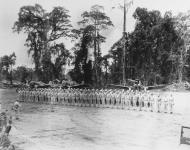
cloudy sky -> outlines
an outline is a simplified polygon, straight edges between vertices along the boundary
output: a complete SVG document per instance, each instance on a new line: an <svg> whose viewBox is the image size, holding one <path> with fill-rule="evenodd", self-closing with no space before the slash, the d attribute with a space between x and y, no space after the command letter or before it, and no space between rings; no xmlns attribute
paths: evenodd
<svg viewBox="0 0 190 150"><path fill-rule="evenodd" d="M71 19L73 26L77 28L77 23L81 18L80 14L84 11L89 10L92 5L97 4L104 6L106 14L110 17L113 22L114 26L107 31L103 33L107 38L106 43L101 46L104 55L108 51L112 44L120 38L122 33L122 29L123 21L122 23L123 16L122 11L117 8L118 4L119 3L123 4L123 0L0 0L0 57L6 54L10 54L14 51L17 57L16 65L19 66L19 65L32 66L32 60L28 57L27 52L27 47L24 46L26 35L22 34L13 33L12 28L14 23L18 18L18 14L20 7L27 5L33 5L37 3L41 5L46 11L51 11L53 7L58 6L63 6L70 11ZM133 5L130 9L127 15L127 30L131 32L134 28L135 21L132 17L133 13L137 7L144 7L150 10L159 10L163 15L165 11L171 11L174 15L180 12L185 12L190 9L190 0L134 0ZM72 43L69 41L65 41L65 45L66 45L68 49L72 47ZM115 5L117 9L112 9Z"/></svg>

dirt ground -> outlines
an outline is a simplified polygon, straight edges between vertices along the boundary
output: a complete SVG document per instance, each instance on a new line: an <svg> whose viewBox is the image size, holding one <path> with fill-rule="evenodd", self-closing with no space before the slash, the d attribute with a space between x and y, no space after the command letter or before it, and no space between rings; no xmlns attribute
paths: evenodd
<svg viewBox="0 0 190 150"><path fill-rule="evenodd" d="M190 149L190 145L180 145L180 132L181 126L190 126L190 93L186 92L172 92L175 99L174 114L161 113L130 110L103 108L74 107L70 106L54 106L54 112L51 112L49 105L41 105L25 103L22 103L22 108L19 120L14 120L13 127L10 134L11 141L16 145L18 149L29 150L103 150L107 149L112 150L122 150L126 149L135 150L183 150ZM10 108L17 96L15 90L0 90L0 99L3 109ZM169 94L169 92L162 92L162 96Z"/></svg>

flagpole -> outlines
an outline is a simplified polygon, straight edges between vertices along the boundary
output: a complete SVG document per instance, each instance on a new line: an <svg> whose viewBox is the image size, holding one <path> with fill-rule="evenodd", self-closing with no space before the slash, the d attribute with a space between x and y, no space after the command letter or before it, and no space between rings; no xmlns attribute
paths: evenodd
<svg viewBox="0 0 190 150"><path fill-rule="evenodd" d="M124 0L124 10L123 8L124 12L124 16L123 29L123 45L124 43L123 48L123 84L125 87L126 83L126 71L125 73L126 69L126 37L127 39L126 35L127 37L126 28L126 14L128 11L129 7L133 4L133 0L129 1L131 2L126 3L126 0ZM126 7L127 5L127 9L126 11Z"/></svg>
<svg viewBox="0 0 190 150"><path fill-rule="evenodd" d="M125 40L126 36L125 38L126 32L126 0L124 0L124 15L123 30L123 38L124 42L122 43L124 43L123 54L123 84L125 87L126 83L125 71L125 67L126 63L125 65L126 61L125 58L126 44Z"/></svg>

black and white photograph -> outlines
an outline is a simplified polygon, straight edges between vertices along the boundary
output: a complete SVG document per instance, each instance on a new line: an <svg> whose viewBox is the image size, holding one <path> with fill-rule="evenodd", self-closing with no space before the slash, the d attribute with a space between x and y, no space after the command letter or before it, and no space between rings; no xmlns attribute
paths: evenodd
<svg viewBox="0 0 190 150"><path fill-rule="evenodd" d="M77 0L0 0L0 150L190 150L190 0L184 0Z"/></svg>

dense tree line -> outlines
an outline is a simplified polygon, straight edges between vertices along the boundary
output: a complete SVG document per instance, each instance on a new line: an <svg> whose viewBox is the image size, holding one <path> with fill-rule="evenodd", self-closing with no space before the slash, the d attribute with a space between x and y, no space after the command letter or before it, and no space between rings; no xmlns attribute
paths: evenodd
<svg viewBox="0 0 190 150"><path fill-rule="evenodd" d="M176 57L180 52L184 42L183 40L175 28L176 24L175 21L170 12L166 12L162 18L160 11L149 11L144 8L137 8L133 16L136 20L136 23L134 31L130 33L126 36L126 42L125 43L127 48L125 57L127 58L126 65L126 78L130 78L134 79L138 78L146 84L150 85L154 84L169 83L173 81L177 81L179 78L177 75L179 64L179 57ZM121 69L122 61L118 58L121 58L123 46L122 39L114 44L109 52L114 61L114 62L111 66L111 73L115 82L120 79L117 78L118 74L121 76Z"/></svg>
<svg viewBox="0 0 190 150"><path fill-rule="evenodd" d="M91 7L90 11L84 11L81 15L81 19L78 23L78 29L73 28L70 20L69 11L63 7L54 7L52 11L48 12L43 9L40 5L37 4L33 6L25 6L21 7L18 15L18 19L13 26L13 31L18 33L23 32L28 35L25 44L28 48L28 53L32 58L35 65L33 76L36 76L39 81L47 82L56 79L62 80L64 77L62 70L62 66L67 64L68 59L72 59L73 68L69 73L73 81L82 82L95 86L99 86L112 83L115 84L121 84L123 77L123 58L125 57L125 79L140 79L145 85L165 84L187 80L189 81L190 75L189 62L190 64L189 49L189 40L190 32L188 24L190 13L181 13L177 16L173 16L171 12L166 12L163 16L159 11L155 10L150 11L145 8L137 8L134 13L133 16L136 21L136 23L133 31L129 33L124 33L124 38L122 37L112 45L107 55L102 56L101 49L101 44L106 41L106 37L101 33L105 30L113 26L111 19L105 14L103 6L95 5ZM23 83L30 74L28 69L22 67L17 69L21 74L17 73L16 77L20 76L20 79ZM69 39L74 42L74 46L70 51L64 46L65 39ZM7 67L4 67L7 73L13 63ZM125 56L123 55L124 46L126 47Z"/></svg>
<svg viewBox="0 0 190 150"><path fill-rule="evenodd" d="M31 81L35 79L35 77L34 70L30 68L28 68L24 66L13 67L15 64L16 60L16 56L14 52L10 55L5 55L1 57L0 58L0 81L4 80L9 81L10 84L13 84L13 81L18 81L22 83L26 83L27 81Z"/></svg>

